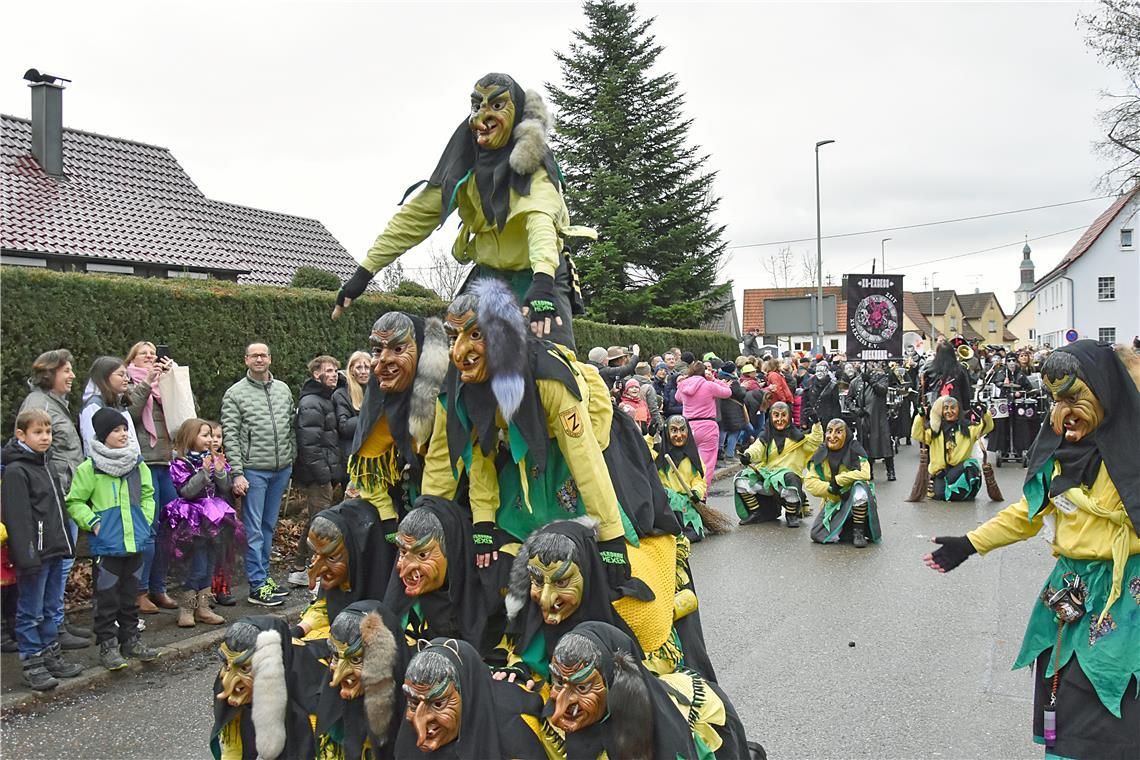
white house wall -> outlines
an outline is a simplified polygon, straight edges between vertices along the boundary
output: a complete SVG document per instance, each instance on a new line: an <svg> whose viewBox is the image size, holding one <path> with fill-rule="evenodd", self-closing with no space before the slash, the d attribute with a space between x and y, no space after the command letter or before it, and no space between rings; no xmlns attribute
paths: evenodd
<svg viewBox="0 0 1140 760"><path fill-rule="evenodd" d="M1075 327L1083 338L1097 339L1101 328L1116 328L1116 342L1131 342L1134 336L1140 335L1140 252L1137 245L1139 207L1134 199L1113 220L1089 250L1069 267L1068 275L1072 280L1075 293ZM1111 301L1098 301L1098 281L1099 277L1115 277L1115 299ZM1121 229L1133 229L1133 247L1129 250L1121 250Z"/></svg>

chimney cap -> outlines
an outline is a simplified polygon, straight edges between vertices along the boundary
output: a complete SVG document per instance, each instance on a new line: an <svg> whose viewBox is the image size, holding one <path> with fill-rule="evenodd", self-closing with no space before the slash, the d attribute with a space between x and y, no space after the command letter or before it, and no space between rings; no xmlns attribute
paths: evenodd
<svg viewBox="0 0 1140 760"><path fill-rule="evenodd" d="M45 73L41 74L36 68L30 68L24 74L23 78L31 83L56 84L59 82L70 82L73 80Z"/></svg>

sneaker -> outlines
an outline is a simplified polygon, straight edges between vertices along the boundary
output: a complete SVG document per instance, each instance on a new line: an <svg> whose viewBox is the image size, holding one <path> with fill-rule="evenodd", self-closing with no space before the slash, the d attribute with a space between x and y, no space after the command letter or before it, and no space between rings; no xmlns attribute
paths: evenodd
<svg viewBox="0 0 1140 760"><path fill-rule="evenodd" d="M247 600L250 604L269 607L279 606L284 603L283 599L274 596L268 582L255 589L251 590Z"/></svg>
<svg viewBox="0 0 1140 760"><path fill-rule="evenodd" d="M64 627L58 631L58 640L63 650L73 650L85 648L91 646L92 642L90 638L82 638L73 634Z"/></svg>
<svg viewBox="0 0 1140 760"><path fill-rule="evenodd" d="M273 597L278 598L288 597L290 591L287 589L282 589L271 577L267 577L264 585L268 586Z"/></svg>
<svg viewBox="0 0 1140 760"><path fill-rule="evenodd" d="M124 657L133 659L137 659L143 662L150 662L156 660L161 654L160 650L153 649L146 645L137 634L126 642L122 643L120 647L120 651Z"/></svg>
<svg viewBox="0 0 1140 760"><path fill-rule="evenodd" d="M22 659L22 680L25 685L37 691L46 691L56 688L60 683L47 671L42 654L37 654Z"/></svg>
<svg viewBox="0 0 1140 760"><path fill-rule="evenodd" d="M117 641L113 639L109 639L100 643L100 650L99 659L101 664L109 671L115 671L123 669L129 666L125 658L121 655Z"/></svg>
<svg viewBox="0 0 1140 760"><path fill-rule="evenodd" d="M64 658L60 645L57 640L43 651L43 663L48 672L55 678L72 678L82 674L84 666L75 662L69 662Z"/></svg>
<svg viewBox="0 0 1140 760"><path fill-rule="evenodd" d="M309 580L307 572L303 570L291 571L287 578L287 582L290 586L299 587L309 587Z"/></svg>

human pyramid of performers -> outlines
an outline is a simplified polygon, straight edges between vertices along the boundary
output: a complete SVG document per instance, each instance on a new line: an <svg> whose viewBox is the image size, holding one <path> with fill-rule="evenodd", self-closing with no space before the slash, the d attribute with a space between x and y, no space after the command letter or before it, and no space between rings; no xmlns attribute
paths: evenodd
<svg viewBox="0 0 1140 760"><path fill-rule="evenodd" d="M338 296L334 318L363 293L376 272L425 239L456 210L462 225L452 253L475 267L441 320L388 311L374 322L369 338L374 360L352 447L347 498L311 519L309 582L317 595L295 626L276 616L249 616L231 624L220 647L210 744L215 758L749 758L764 757L764 748L749 739L706 651L689 545L724 518L704 504L710 478L695 445L693 430L705 420L670 417L656 443L618 408L596 365L578 361L571 323L581 301L565 240L597 233L570 223L558 166L545 138L553 122L540 96L503 74L487 74L473 86L470 115L457 127L429 179L415 186ZM1069 589L1064 609L1111 621L1099 651L1072 626L1052 624L1056 592L1035 611L1019 663L1044 662L1038 681L1061 669L1074 681L1090 672L1096 691L1052 679L1053 736L1058 755L1083 756L1079 722L1105 737L1121 721L1119 697L1132 672L1140 673L1140 538L1140 470L1135 457L1104 446L1140 426L1140 401L1124 361L1109 347L1085 341L1055 352L1041 372L1059 408L1027 455L1026 497L965 537L941 537L926 563L944 573L970 557L1036 534L1044 513L1056 513L1058 560L1048 591ZM781 519L791 528L812 514L808 494L820 500L809 534L815 542L865 547L882 539L871 466L880 457L894 480L893 446L906 432L924 448L914 498L972 500L992 473L971 454L995 423L948 344L939 348L910 429L891 435L886 451L866 421L847 418L838 408L801 429L789 404L772 404L764 431L745 453L733 488L741 523ZM872 404L905 378L910 366L864 373L859 393ZM837 382L823 366L814 408L824 410ZM1064 657L1049 657L1064 635Z"/></svg>

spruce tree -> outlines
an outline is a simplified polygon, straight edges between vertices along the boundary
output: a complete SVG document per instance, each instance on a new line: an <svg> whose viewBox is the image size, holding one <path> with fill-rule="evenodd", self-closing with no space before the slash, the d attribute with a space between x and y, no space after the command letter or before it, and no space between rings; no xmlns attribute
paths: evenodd
<svg viewBox="0 0 1140 760"><path fill-rule="evenodd" d="M713 192L714 173L703 168L708 157L686 141L692 119L683 116L683 99L675 75L650 71L663 49L650 32L651 20L638 19L636 4L599 0L585 0L586 30L575 31L567 53L555 52L562 71L562 86L546 85L557 112L554 145L566 182L566 199L574 223L597 228L600 238L576 253L575 259L587 299L589 318L603 322L693 328L726 310L732 283L716 284L718 269L725 252L723 229L710 219L720 202Z"/></svg>

